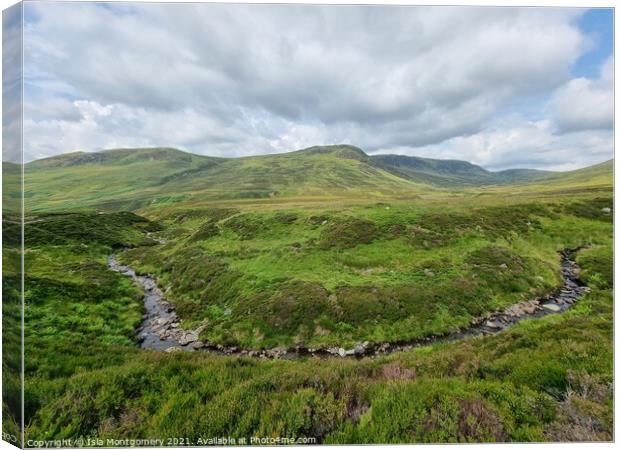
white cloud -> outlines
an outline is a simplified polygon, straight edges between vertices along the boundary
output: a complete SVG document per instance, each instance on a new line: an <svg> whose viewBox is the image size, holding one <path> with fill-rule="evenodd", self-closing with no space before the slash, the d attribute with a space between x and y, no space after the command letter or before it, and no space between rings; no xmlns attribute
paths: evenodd
<svg viewBox="0 0 620 450"><path fill-rule="evenodd" d="M22 150L21 140L22 98L21 94L22 88L21 81L22 77L21 66L22 41L21 36L21 5L16 5L3 11L2 20L3 29L2 44L3 51L2 80L2 105L3 109L2 128L3 147L2 151L3 161L18 163L22 160L21 148Z"/></svg>
<svg viewBox="0 0 620 450"><path fill-rule="evenodd" d="M381 153L394 152L404 154L411 154L433 158L466 160L493 170L499 170L518 167L523 168L535 168L547 170L571 170L607 160L613 156L613 130L587 130L570 133L557 133L554 124L548 119L532 121L518 114L498 121L486 129L472 135L453 138L440 144L420 147L413 150L405 148L390 149Z"/></svg>
<svg viewBox="0 0 620 450"><path fill-rule="evenodd" d="M613 93L613 59L609 58L602 67L600 77L594 80L583 78L577 78L570 81L556 91L550 105L551 113L559 129L563 132L568 132L592 129L612 129L614 116Z"/></svg>
<svg viewBox="0 0 620 450"><path fill-rule="evenodd" d="M225 156L279 152L317 144L349 142L371 151L399 150L415 154L433 148L449 149L458 158L499 164L496 159L466 149L482 136L497 142L501 141L491 128L501 111L524 99L542 96L570 83L570 67L591 43L579 30L575 22L582 10L538 8L454 8L199 4L126 4L103 7L92 4L27 4L32 19L26 30L26 147L28 159L80 149L89 150L119 146L170 145L200 153ZM496 148L497 155L509 160L511 156Z"/></svg>

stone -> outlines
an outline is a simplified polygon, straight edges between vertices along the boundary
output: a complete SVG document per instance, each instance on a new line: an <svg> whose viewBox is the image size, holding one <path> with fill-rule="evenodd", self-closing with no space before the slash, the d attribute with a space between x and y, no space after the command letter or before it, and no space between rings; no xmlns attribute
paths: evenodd
<svg viewBox="0 0 620 450"><path fill-rule="evenodd" d="M206 329L208 325L207 323L203 323L203 324L196 328L193 332L198 335L199 335Z"/></svg>
<svg viewBox="0 0 620 450"><path fill-rule="evenodd" d="M433 276L436 274L433 271L427 268L424 269L424 274L427 276Z"/></svg>
<svg viewBox="0 0 620 450"><path fill-rule="evenodd" d="M601 209L602 212L606 214L612 213L611 212L611 208L607 207L605 207Z"/></svg>
<svg viewBox="0 0 620 450"><path fill-rule="evenodd" d="M557 305L552 303L546 303L548 304L543 304L542 307L550 311L555 312L560 312L561 310L560 306Z"/></svg>
<svg viewBox="0 0 620 450"><path fill-rule="evenodd" d="M273 356L277 358L283 355L287 354L287 349L284 347L274 347L271 352L273 355Z"/></svg>
<svg viewBox="0 0 620 450"><path fill-rule="evenodd" d="M179 340L180 345L185 345L189 344L198 340L198 335L193 332L186 332Z"/></svg>
<svg viewBox="0 0 620 450"><path fill-rule="evenodd" d="M192 348L197 349L204 348L205 346L204 342L200 341L195 341L190 344L190 345Z"/></svg>
<svg viewBox="0 0 620 450"><path fill-rule="evenodd" d="M485 324L488 328L498 329L502 328L502 325L496 322L488 320Z"/></svg>
<svg viewBox="0 0 620 450"><path fill-rule="evenodd" d="M175 352L182 351L182 348L177 346L173 346L166 349L165 352L170 353Z"/></svg>
<svg viewBox="0 0 620 450"><path fill-rule="evenodd" d="M390 348L390 343L384 343L380 345L377 351L380 352L387 352Z"/></svg>
<svg viewBox="0 0 620 450"><path fill-rule="evenodd" d="M343 357L346 356L346 350L343 348L338 348L338 352L339 356Z"/></svg>
<svg viewBox="0 0 620 450"><path fill-rule="evenodd" d="M366 351L369 344L366 340L366 342L364 342L355 346L354 350L354 354L358 356L364 355L366 352Z"/></svg>
<svg viewBox="0 0 620 450"><path fill-rule="evenodd" d="M505 263L503 263L499 265L499 269L500 268L505 270L506 269L508 269L508 265Z"/></svg>

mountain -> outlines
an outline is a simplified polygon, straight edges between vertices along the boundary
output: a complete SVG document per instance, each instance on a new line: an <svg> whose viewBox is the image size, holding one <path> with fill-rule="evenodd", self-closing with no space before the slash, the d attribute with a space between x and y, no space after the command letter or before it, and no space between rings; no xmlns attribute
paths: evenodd
<svg viewBox="0 0 620 450"><path fill-rule="evenodd" d="M220 158L197 155L170 148L117 149L91 153L77 152L34 161L24 165L26 208L31 210L88 207L135 210L148 206L155 207L181 201L208 201L270 198L369 197L412 195L447 189L513 184L549 183L559 186L568 183L583 183L595 179L610 185L612 166L610 162L577 171L562 173L520 169L492 172L465 161L443 160L397 155L368 155L358 148L350 145L312 147L287 153L236 158Z"/></svg>
<svg viewBox="0 0 620 450"><path fill-rule="evenodd" d="M530 169L512 169L494 172L465 161L453 160L442 160L400 155L375 155L370 157L380 166L387 170L404 178L426 182L430 184L442 187L475 186L530 183L554 177L562 173Z"/></svg>
<svg viewBox="0 0 620 450"><path fill-rule="evenodd" d="M375 155L371 157L376 164L401 177L408 179L424 181L430 184L441 186L453 186L495 184L499 181L496 175L478 166L465 161L451 160L441 160L399 155Z"/></svg>
<svg viewBox="0 0 620 450"><path fill-rule="evenodd" d="M556 173L552 176L547 178L549 182L561 184L562 183L568 184L568 183L572 184L609 185L610 177L613 178L613 160L609 160L595 165L572 171L560 173Z"/></svg>
<svg viewBox="0 0 620 450"><path fill-rule="evenodd" d="M219 164L188 173L173 179L164 179L166 189L209 192L220 198L260 198L272 196L313 196L331 194L345 195L352 192L357 193L361 190L371 195L376 194L382 195L421 187L417 181L402 178L374 164L373 160L359 148L345 145L337 146L319 146L286 153L278 154L226 159Z"/></svg>
<svg viewBox="0 0 620 450"><path fill-rule="evenodd" d="M67 205L76 206L108 205L114 207L113 202L120 201L125 209L134 209L144 204L151 197L159 194L161 180L178 174L200 169L206 166L220 163L220 159L191 154L176 149L166 148L144 148L142 149L120 149L89 153L79 152L60 155L27 163L24 168L25 198L26 209L36 209L42 206L46 208L61 208Z"/></svg>

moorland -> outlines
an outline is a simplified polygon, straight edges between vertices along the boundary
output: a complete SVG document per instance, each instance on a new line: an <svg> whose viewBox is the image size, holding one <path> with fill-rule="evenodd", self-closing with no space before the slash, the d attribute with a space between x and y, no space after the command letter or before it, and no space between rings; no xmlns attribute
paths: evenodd
<svg viewBox="0 0 620 450"><path fill-rule="evenodd" d="M612 440L613 210L612 161L566 173L519 169L491 172L470 163L390 155L370 156L354 146L314 147L284 154L241 158L212 158L166 148L109 150L95 153L72 153L27 163L24 168L25 236L25 439L184 437L190 445L208 437L313 437L320 443L451 442ZM250 357L251 350L295 348L354 348L361 343L392 343L423 340L460 330L514 304L543 297L562 287L559 251L578 248L579 279L590 291L566 312L525 320L497 334L436 343L370 358L327 358L265 359ZM154 278L186 330L199 330L197 338L208 345L247 350L247 354L226 356L206 351L163 352L140 348L138 329L144 318L143 293L139 286L107 266L112 252L122 263ZM19 319L19 275L10 262L19 256L19 220L6 211L3 219L4 303L5 330ZM19 399L9 396L3 405L5 430L15 432ZM18 177L5 162L4 178ZM4 382L16 386L9 367Z"/></svg>

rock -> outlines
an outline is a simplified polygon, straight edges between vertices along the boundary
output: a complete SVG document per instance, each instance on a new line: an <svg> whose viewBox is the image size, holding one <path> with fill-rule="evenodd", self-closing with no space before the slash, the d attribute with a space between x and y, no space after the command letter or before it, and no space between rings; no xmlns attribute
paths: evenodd
<svg viewBox="0 0 620 450"><path fill-rule="evenodd" d="M542 307L550 311L555 312L560 312L561 310L560 306L557 305L552 303L546 303L548 304L543 304Z"/></svg>
<svg viewBox="0 0 620 450"><path fill-rule="evenodd" d="M185 345L189 344L198 340L198 335L193 332L189 331L191 332L186 332L179 340L180 345Z"/></svg>
<svg viewBox="0 0 620 450"><path fill-rule="evenodd" d="M204 342L200 341L195 341L190 344L190 345L192 348L197 349L204 348L205 346Z"/></svg>
<svg viewBox="0 0 620 450"><path fill-rule="evenodd" d="M496 329L501 329L502 327L502 325L496 322L488 320L485 324L486 327Z"/></svg>
<svg viewBox="0 0 620 450"><path fill-rule="evenodd" d="M611 208L607 207L605 207L601 209L602 212L606 214L612 213L611 212Z"/></svg>
<svg viewBox="0 0 620 450"><path fill-rule="evenodd" d="M364 355L368 346L368 342L364 342L364 343L356 345L356 346L354 349L354 354L358 356Z"/></svg>
<svg viewBox="0 0 620 450"><path fill-rule="evenodd" d="M525 314L532 314L538 309L536 304L533 302L528 302L521 305L521 311Z"/></svg>
<svg viewBox="0 0 620 450"><path fill-rule="evenodd" d="M346 350L343 348L338 348L337 353L338 351L339 356L343 357L346 356Z"/></svg>
<svg viewBox="0 0 620 450"><path fill-rule="evenodd" d="M427 268L424 269L424 274L427 276L435 276L435 273L431 270Z"/></svg>
<svg viewBox="0 0 620 450"><path fill-rule="evenodd" d="M207 323L204 323L198 327L194 330L192 331L196 334L199 335L206 329L208 325Z"/></svg>
<svg viewBox="0 0 620 450"><path fill-rule="evenodd" d="M165 352L170 353L175 352L182 351L182 348L177 346L173 346L166 349Z"/></svg>
<svg viewBox="0 0 620 450"><path fill-rule="evenodd" d="M505 314L511 317L517 317L523 314L523 312L520 306L521 305L516 304L511 306L504 311Z"/></svg>
<svg viewBox="0 0 620 450"><path fill-rule="evenodd" d="M329 222L326 220L325 220L321 223L321 225L325 225Z"/></svg>
<svg viewBox="0 0 620 450"><path fill-rule="evenodd" d="M506 269L508 269L508 267L506 263L503 263L499 265L499 269L500 268L505 270Z"/></svg>
<svg viewBox="0 0 620 450"><path fill-rule="evenodd" d="M283 355L287 354L287 349L284 347L274 347L271 352L273 355L273 356L277 358Z"/></svg>
<svg viewBox="0 0 620 450"><path fill-rule="evenodd" d="M387 352L390 348L390 343L382 343L377 350L377 352Z"/></svg>

